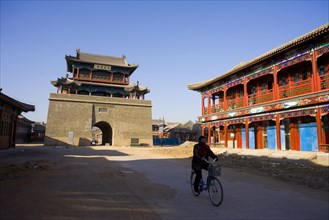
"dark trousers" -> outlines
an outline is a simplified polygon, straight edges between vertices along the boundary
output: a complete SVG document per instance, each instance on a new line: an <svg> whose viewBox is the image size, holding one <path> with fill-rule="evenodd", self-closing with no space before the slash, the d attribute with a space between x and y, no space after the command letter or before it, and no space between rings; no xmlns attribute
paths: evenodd
<svg viewBox="0 0 329 220"><path fill-rule="evenodd" d="M200 181L202 178L202 169L207 170L208 170L208 166L206 165L201 165L201 169L194 169L194 171L196 174L195 182L194 183L194 187L195 191L199 191L199 187Z"/></svg>

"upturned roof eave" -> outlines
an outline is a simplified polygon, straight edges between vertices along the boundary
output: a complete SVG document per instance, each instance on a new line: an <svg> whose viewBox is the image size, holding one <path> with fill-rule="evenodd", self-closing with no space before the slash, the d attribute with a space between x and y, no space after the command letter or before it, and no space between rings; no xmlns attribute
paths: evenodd
<svg viewBox="0 0 329 220"><path fill-rule="evenodd" d="M14 99L0 92L0 97L5 101L16 108L24 112L33 111L35 111L35 106L33 105L27 104Z"/></svg>
<svg viewBox="0 0 329 220"><path fill-rule="evenodd" d="M199 90L208 85L226 77L232 74L236 73L257 63L274 56L287 50L297 45L301 44L314 38L318 36L323 33L329 32L329 23L327 23L311 31L284 44L257 57L249 61L245 62L241 65L241 63L237 65L230 70L223 74L212 79L206 81L194 83L189 84L188 87L189 90L199 91Z"/></svg>
<svg viewBox="0 0 329 220"><path fill-rule="evenodd" d="M65 56L65 58L68 62L68 60L71 61L85 63L95 64L108 65L112 66L128 68L133 69L135 69L139 66L136 64L132 64L124 65L116 64L101 62L97 62L85 60L78 59L75 57L69 56Z"/></svg>

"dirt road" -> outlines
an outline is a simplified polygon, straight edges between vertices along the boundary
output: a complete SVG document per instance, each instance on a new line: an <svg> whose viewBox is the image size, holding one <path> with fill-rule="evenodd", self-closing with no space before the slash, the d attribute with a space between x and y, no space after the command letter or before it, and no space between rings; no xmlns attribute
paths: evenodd
<svg viewBox="0 0 329 220"><path fill-rule="evenodd" d="M250 174L229 168L224 168L221 180L223 184L225 196L221 207L213 207L205 193L195 198L191 193L189 183L190 161L186 159L173 158L168 155L161 155L147 148L111 147L77 147L73 148L57 147L19 147L8 151L0 151L0 199L1 203L0 219L7 219L111 219L329 219L328 209L329 201L327 192L293 184L277 181L271 178Z"/></svg>

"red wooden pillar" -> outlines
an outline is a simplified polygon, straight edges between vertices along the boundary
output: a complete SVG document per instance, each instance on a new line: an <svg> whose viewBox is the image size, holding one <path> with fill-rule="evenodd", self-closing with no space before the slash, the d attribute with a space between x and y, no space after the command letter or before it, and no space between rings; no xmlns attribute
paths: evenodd
<svg viewBox="0 0 329 220"><path fill-rule="evenodd" d="M245 125L246 139L246 149L249 149L249 120L247 117L245 120Z"/></svg>
<svg viewBox="0 0 329 220"><path fill-rule="evenodd" d="M299 151L300 149L300 138L298 130L298 127L297 118L294 118L290 120L290 133L291 149L293 150L295 150Z"/></svg>
<svg viewBox="0 0 329 220"><path fill-rule="evenodd" d="M225 84L224 89L224 98L223 102L224 100L223 107L226 112L227 108L227 87Z"/></svg>
<svg viewBox="0 0 329 220"><path fill-rule="evenodd" d="M91 69L90 71L90 79L91 81L93 77L93 73Z"/></svg>
<svg viewBox="0 0 329 220"><path fill-rule="evenodd" d="M276 148L277 150L281 150L281 139L280 124L280 116L278 113L276 116L276 143L277 141L276 146L277 146Z"/></svg>
<svg viewBox="0 0 329 220"><path fill-rule="evenodd" d="M210 146L211 142L211 129L210 131L211 128L209 123L207 127L208 127L208 143Z"/></svg>
<svg viewBox="0 0 329 220"><path fill-rule="evenodd" d="M248 100L247 85L247 79L245 76L244 81L244 105L245 107L248 106Z"/></svg>
<svg viewBox="0 0 329 220"><path fill-rule="evenodd" d="M278 80L277 71L277 67L278 66L274 65L273 72L273 77L274 81L272 82L274 82L273 89L273 100L275 100L279 99L279 89Z"/></svg>
<svg viewBox="0 0 329 220"><path fill-rule="evenodd" d="M319 108L317 108L316 117L317 132L318 142L318 147L319 151L323 151L325 150L321 148L322 140L322 128L321 124L322 126L321 115L321 109Z"/></svg>
<svg viewBox="0 0 329 220"><path fill-rule="evenodd" d="M79 79L80 77L80 72L78 67L77 69L77 75Z"/></svg>
<svg viewBox="0 0 329 220"><path fill-rule="evenodd" d="M256 125L256 142L255 146L256 144L255 148L258 149L263 149L263 127L262 122L257 122Z"/></svg>
<svg viewBox="0 0 329 220"><path fill-rule="evenodd" d="M201 98L202 96L202 102L201 100L202 105L201 108L202 106L201 112L202 110L202 117L204 114L204 94L202 94Z"/></svg>
<svg viewBox="0 0 329 220"><path fill-rule="evenodd" d="M227 126L227 122L224 122L224 136L225 146L227 149L228 145L228 141Z"/></svg>
<svg viewBox="0 0 329 220"><path fill-rule="evenodd" d="M76 76L74 75L75 71L74 69L74 65L72 65L72 75L75 80Z"/></svg>
<svg viewBox="0 0 329 220"><path fill-rule="evenodd" d="M241 129L239 126L236 130L236 136L237 144L237 148L242 148L242 142Z"/></svg>
<svg viewBox="0 0 329 220"><path fill-rule="evenodd" d="M321 90L320 85L320 80L317 67L316 50L313 50L312 55L311 62L312 60L312 84L311 82L312 88L312 92L316 91L320 91Z"/></svg>
<svg viewBox="0 0 329 220"><path fill-rule="evenodd" d="M211 95L209 92L207 98L208 96L208 114L212 113L211 112L211 97L210 99Z"/></svg>
<svg viewBox="0 0 329 220"><path fill-rule="evenodd" d="M203 137L204 135L204 131L205 127L203 123L201 126L202 130L201 133Z"/></svg>

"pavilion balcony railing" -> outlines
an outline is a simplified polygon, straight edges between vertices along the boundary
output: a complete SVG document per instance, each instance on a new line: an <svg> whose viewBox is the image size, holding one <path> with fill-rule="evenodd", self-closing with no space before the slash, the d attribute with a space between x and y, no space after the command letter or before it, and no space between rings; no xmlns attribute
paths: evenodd
<svg viewBox="0 0 329 220"><path fill-rule="evenodd" d="M205 116L206 115L208 114L208 108L206 107L204 107L204 112L203 110Z"/></svg>
<svg viewBox="0 0 329 220"><path fill-rule="evenodd" d="M224 106L221 102L220 104L218 104L211 106L211 113L215 113L220 112L224 110Z"/></svg>
<svg viewBox="0 0 329 220"><path fill-rule="evenodd" d="M254 94L248 95L248 105L252 105L266 102L274 100L273 99L273 89L269 90L267 90L267 91Z"/></svg>
<svg viewBox="0 0 329 220"><path fill-rule="evenodd" d="M329 71L325 73L326 74L320 75L320 89L323 90L329 89Z"/></svg>
<svg viewBox="0 0 329 220"><path fill-rule="evenodd" d="M244 106L244 102L243 98L237 98L233 99L229 97L228 96L227 107L228 105L228 110L230 110L242 107Z"/></svg>
<svg viewBox="0 0 329 220"><path fill-rule="evenodd" d="M296 96L309 93L312 92L311 79L307 79L309 80L305 80L298 82L286 85L287 86L280 86L279 89L279 94L280 98L284 98Z"/></svg>

